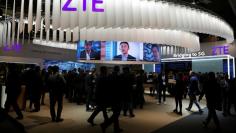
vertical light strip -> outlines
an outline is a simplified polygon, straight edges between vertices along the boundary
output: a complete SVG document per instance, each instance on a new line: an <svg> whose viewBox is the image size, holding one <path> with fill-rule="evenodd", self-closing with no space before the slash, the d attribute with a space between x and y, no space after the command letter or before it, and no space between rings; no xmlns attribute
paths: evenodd
<svg viewBox="0 0 236 133"><path fill-rule="evenodd" d="M79 28L81 29L87 26L87 12L81 11L79 13L79 18L78 16L79 22ZM79 8L77 9L83 9L83 1L81 0L79 2L79 7L78 5Z"/></svg>
<svg viewBox="0 0 236 133"><path fill-rule="evenodd" d="M14 1L13 6L13 10L12 23L12 41L14 44L15 32L15 0Z"/></svg>
<svg viewBox="0 0 236 133"><path fill-rule="evenodd" d="M40 31L41 19L41 8L42 0L37 0L37 6L36 19L35 33L36 34L39 29Z"/></svg>
<svg viewBox="0 0 236 133"><path fill-rule="evenodd" d="M80 10L79 12L75 11L71 11L73 12L70 12L70 28L73 29L79 25L78 20ZM71 7L78 7L79 5L79 0L73 0L71 3Z"/></svg>
<svg viewBox="0 0 236 133"><path fill-rule="evenodd" d="M60 0L53 0L53 5L52 20L53 30L57 30L60 26L60 6L61 8L60 4Z"/></svg>
<svg viewBox="0 0 236 133"><path fill-rule="evenodd" d="M64 40L64 30L59 30L59 42L63 42Z"/></svg>
<svg viewBox="0 0 236 133"><path fill-rule="evenodd" d="M233 57L233 78L235 78L235 57Z"/></svg>
<svg viewBox="0 0 236 133"><path fill-rule="evenodd" d="M20 28L20 23L18 23L17 36L17 44L19 44L19 40Z"/></svg>
<svg viewBox="0 0 236 133"><path fill-rule="evenodd" d="M53 30L53 41L56 42L57 40L57 30Z"/></svg>
<svg viewBox="0 0 236 133"><path fill-rule="evenodd" d="M105 17L106 15L105 21L107 22L105 22L107 27L111 27L114 26L115 22L115 10L116 12L115 7L115 1L107 0L105 1L106 7L106 9L105 14L106 12Z"/></svg>
<svg viewBox="0 0 236 133"><path fill-rule="evenodd" d="M3 46L7 45L6 44L6 40L7 41L6 39L7 35L7 24L8 23L4 22L3 29Z"/></svg>
<svg viewBox="0 0 236 133"><path fill-rule="evenodd" d="M21 8L20 19L18 27L19 25L19 33L22 33L23 31L24 15L24 0L21 0Z"/></svg>
<svg viewBox="0 0 236 133"><path fill-rule="evenodd" d="M66 42L72 41L71 40L71 30L69 29L67 29L66 34Z"/></svg>
<svg viewBox="0 0 236 133"><path fill-rule="evenodd" d="M11 45L11 22L8 22L8 30L7 43L9 45Z"/></svg>
<svg viewBox="0 0 236 133"><path fill-rule="evenodd" d="M33 22L33 0L31 0L29 1L28 14L28 32L30 35L31 30L32 32Z"/></svg>
<svg viewBox="0 0 236 133"><path fill-rule="evenodd" d="M25 23L23 23L23 35L22 33L23 37L22 36L23 39L21 41L23 45L24 43L24 39L25 27Z"/></svg>
<svg viewBox="0 0 236 133"><path fill-rule="evenodd" d="M49 40L50 34L50 30L47 30L46 33L46 42L50 41Z"/></svg>
<svg viewBox="0 0 236 133"><path fill-rule="evenodd" d="M40 43L42 41L43 37L43 23L44 19L41 20L40 29Z"/></svg>
<svg viewBox="0 0 236 133"><path fill-rule="evenodd" d="M228 75L230 79L230 58L228 54L227 59L227 63Z"/></svg>
<svg viewBox="0 0 236 133"><path fill-rule="evenodd" d="M73 29L73 42L75 42L79 40L79 27L77 27Z"/></svg>
<svg viewBox="0 0 236 133"><path fill-rule="evenodd" d="M92 0L88 1L87 2L88 6L87 10L88 8L87 15L88 13L87 17L88 23L87 24L87 28L90 28L96 25L97 25L97 13L94 13L92 10Z"/></svg>
<svg viewBox="0 0 236 133"><path fill-rule="evenodd" d="M145 68L144 64L142 64L142 70L146 69Z"/></svg>
<svg viewBox="0 0 236 133"><path fill-rule="evenodd" d="M62 30L66 29L70 27L70 12L68 11L61 11L61 16L60 20L61 26L61 30ZM61 0L61 10L65 4L66 4L67 0Z"/></svg>
<svg viewBox="0 0 236 133"><path fill-rule="evenodd" d="M106 15L107 9L106 8L107 0L105 1L104 2L102 5L99 6L106 11L104 12L102 12L96 13L96 18L97 16L96 21L96 25L95 26L101 27L105 27L106 25L106 20L107 16ZM109 19L111 19L110 17Z"/></svg>
<svg viewBox="0 0 236 133"><path fill-rule="evenodd" d="M3 46L3 26L1 22L0 25L0 47Z"/></svg>
<svg viewBox="0 0 236 133"><path fill-rule="evenodd" d="M50 12L51 0L45 0L45 31L48 31L50 28Z"/></svg>
<svg viewBox="0 0 236 133"><path fill-rule="evenodd" d="M171 47L169 46L167 46L167 55L170 55L171 53Z"/></svg>
<svg viewBox="0 0 236 133"><path fill-rule="evenodd" d="M155 70L155 64L153 64L153 72L157 72Z"/></svg>
<svg viewBox="0 0 236 133"><path fill-rule="evenodd" d="M5 22L7 18L7 10L8 0L6 0L6 4L5 13Z"/></svg>

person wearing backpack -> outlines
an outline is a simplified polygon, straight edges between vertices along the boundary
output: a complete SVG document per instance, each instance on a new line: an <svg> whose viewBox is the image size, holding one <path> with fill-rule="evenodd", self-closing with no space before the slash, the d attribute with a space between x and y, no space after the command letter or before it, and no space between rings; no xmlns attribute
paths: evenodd
<svg viewBox="0 0 236 133"><path fill-rule="evenodd" d="M196 96L199 95L200 95L200 93L198 83L199 82L198 79L197 75L193 72L192 73L190 79L190 81L188 93L190 100L190 102L188 108L185 109L188 111L190 111L194 102L195 106L196 105L199 111L199 113L203 113L203 112L197 100Z"/></svg>

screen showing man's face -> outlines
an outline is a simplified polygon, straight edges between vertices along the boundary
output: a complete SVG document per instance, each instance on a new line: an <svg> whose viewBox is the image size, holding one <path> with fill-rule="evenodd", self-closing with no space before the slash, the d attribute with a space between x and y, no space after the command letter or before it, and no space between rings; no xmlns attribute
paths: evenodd
<svg viewBox="0 0 236 133"><path fill-rule="evenodd" d="M152 50L154 58L159 58L159 52L157 47L153 47Z"/></svg>
<svg viewBox="0 0 236 133"><path fill-rule="evenodd" d="M129 46L125 43L121 43L120 45L120 49L122 54L128 54Z"/></svg>
<svg viewBox="0 0 236 133"><path fill-rule="evenodd" d="M86 51L90 51L92 47L92 44L90 43L86 43L85 45L85 49Z"/></svg>

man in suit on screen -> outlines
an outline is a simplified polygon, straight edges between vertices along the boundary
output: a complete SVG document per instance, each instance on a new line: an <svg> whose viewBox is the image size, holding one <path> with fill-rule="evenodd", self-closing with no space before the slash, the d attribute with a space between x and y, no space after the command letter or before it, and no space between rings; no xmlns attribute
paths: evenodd
<svg viewBox="0 0 236 133"><path fill-rule="evenodd" d="M136 58L128 54L129 49L130 47L129 48L129 43L127 42L121 42L120 45L121 54L113 57L113 60L128 61L136 61Z"/></svg>
<svg viewBox="0 0 236 133"><path fill-rule="evenodd" d="M86 41L84 46L84 50L82 52L81 50L80 56L80 60L100 60L100 53L93 49L92 48L92 44L93 46L92 41Z"/></svg>

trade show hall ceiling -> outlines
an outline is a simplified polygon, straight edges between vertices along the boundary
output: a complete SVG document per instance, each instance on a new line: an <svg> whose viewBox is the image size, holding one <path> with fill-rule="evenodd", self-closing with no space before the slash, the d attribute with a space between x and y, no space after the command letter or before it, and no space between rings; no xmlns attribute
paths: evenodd
<svg viewBox="0 0 236 133"><path fill-rule="evenodd" d="M231 25L234 30L234 33L236 33L236 0L166 0L168 1L179 2L183 2L187 4L188 5L199 6L209 10L213 12L222 18ZM7 0L0 0L0 15L4 12L5 8L5 1ZM20 6L21 0L16 0L16 10L19 11L16 15L20 15ZM11 10L13 6L13 0L8 0L8 9ZM209 36L207 35L205 35L199 34L202 41L205 38ZM25 5L28 5L29 0L25 0ZM36 7L37 2L38 1L34 0L34 4ZM26 13L28 12L26 7L26 9L23 11ZM7 14L11 14L10 10ZM34 12L36 12L36 10L34 7ZM43 7L44 9L44 6Z"/></svg>
<svg viewBox="0 0 236 133"><path fill-rule="evenodd" d="M182 0L182 1L187 2L191 4L197 5L212 11L222 18L231 25L234 30L234 33L236 33L236 0ZM179 1L181 0L172 0L175 1Z"/></svg>

